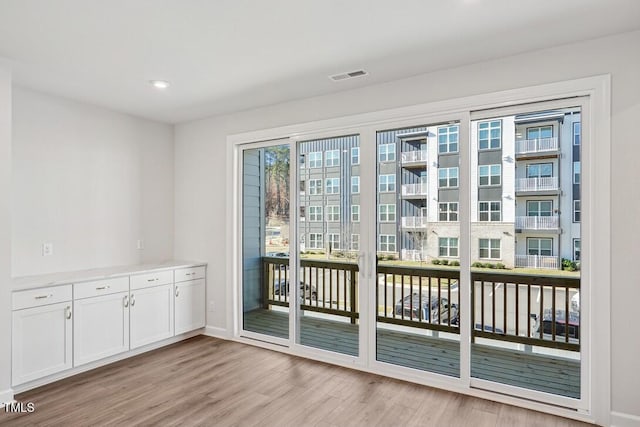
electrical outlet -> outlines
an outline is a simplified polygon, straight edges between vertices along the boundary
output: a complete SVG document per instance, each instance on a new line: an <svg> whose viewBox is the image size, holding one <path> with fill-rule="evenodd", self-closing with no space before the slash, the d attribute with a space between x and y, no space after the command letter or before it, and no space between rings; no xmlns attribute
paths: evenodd
<svg viewBox="0 0 640 427"><path fill-rule="evenodd" d="M42 256L49 256L53 255L53 244L48 242L46 242L42 244Z"/></svg>
<svg viewBox="0 0 640 427"><path fill-rule="evenodd" d="M212 300L210 300L209 303L208 311L213 312L215 308L214 301Z"/></svg>
<svg viewBox="0 0 640 427"><path fill-rule="evenodd" d="M143 250L144 248L144 241L143 239L139 239L138 241L137 239L137 249L139 250Z"/></svg>

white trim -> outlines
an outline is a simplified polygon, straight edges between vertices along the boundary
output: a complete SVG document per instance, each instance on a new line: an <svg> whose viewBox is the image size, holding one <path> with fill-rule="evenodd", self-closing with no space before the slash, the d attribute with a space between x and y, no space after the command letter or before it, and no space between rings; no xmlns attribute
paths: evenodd
<svg viewBox="0 0 640 427"><path fill-rule="evenodd" d="M471 114L474 119L491 116L491 109L508 107L523 112L528 107L521 105L541 102L567 104L567 98L589 96L589 103L577 99L575 104L582 104L585 115L591 119L582 121L581 136L586 174L581 177L585 195L581 198L587 209L583 210L583 225L590 224L589 230L583 229L583 283L610 283L611 276L610 171L610 127L611 79L609 74L566 81L551 83L412 106L298 124L231 135L227 137L228 152L233 153L236 146L256 141L272 140L281 137L301 137L316 133L340 133L352 128L365 129L372 126L379 130L391 123L428 123L435 117L457 114ZM388 375L446 389L562 416L607 425L611 416L610 349L610 290L608 286L593 286L583 297L585 318L589 320L589 334L582 339L583 352L582 377L590 383L586 393L581 400L580 413L547 404L538 403L515 397L471 389L468 385L458 386L448 380L438 384L430 380L410 378L405 367L400 370L374 369L379 365L371 360L371 352L376 344L369 339L367 350L369 371L377 374ZM234 248L233 255L228 261L227 271L233 291L237 290L238 274L234 268L238 263L237 217L233 209L237 204L238 190L234 167L228 171L233 193L227 196L233 203L228 204L228 218L235 226L227 228L228 247ZM322 352L304 351L304 357L331 362L335 358ZM376 231L366 229L361 246L368 243L368 234ZM597 145L584 149L590 139L598 141ZM598 311L590 309L591 301L598 301ZM369 260L368 274L371 281L373 261ZM237 159L229 155L230 165L237 165ZM229 306L237 308L237 294ZM230 326L234 320L233 313L227 313ZM459 241L459 251L470 246ZM597 337L598 346L591 346L592 337ZM350 363L342 366L361 368L358 364ZM376 328L367 325L369 333ZM459 214L464 218L463 205ZM588 261L598 259L598 265ZM598 228L594 224L608 224ZM459 181L464 176L459 170ZM365 339L361 332L361 345ZM288 351L298 351L297 347Z"/></svg>
<svg viewBox="0 0 640 427"><path fill-rule="evenodd" d="M210 337L217 338L227 340L229 340L233 338L232 334L230 334L228 329L212 326L206 325L204 333L202 334Z"/></svg>
<svg viewBox="0 0 640 427"><path fill-rule="evenodd" d="M611 413L611 427L640 427L640 416L613 411Z"/></svg>

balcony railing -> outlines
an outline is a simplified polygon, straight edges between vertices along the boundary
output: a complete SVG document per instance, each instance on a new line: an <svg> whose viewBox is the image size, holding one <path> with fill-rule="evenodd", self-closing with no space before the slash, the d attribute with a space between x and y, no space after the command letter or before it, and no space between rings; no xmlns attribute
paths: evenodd
<svg viewBox="0 0 640 427"><path fill-rule="evenodd" d="M402 221L401 221L403 229L404 228L426 228L427 226L427 222L428 222L426 217L417 216L414 216L410 217L402 217Z"/></svg>
<svg viewBox="0 0 640 427"><path fill-rule="evenodd" d="M460 312L459 299L460 271L392 265L376 265L376 316L378 322L459 334L459 320L468 321L473 318L472 339L481 338L576 351L580 350L580 316L572 302L580 288L580 278L516 274L471 272L471 317ZM357 263L311 260L302 259L300 273L300 309L346 317L356 324L358 317L358 267ZM289 258L263 257L263 306L289 306Z"/></svg>
<svg viewBox="0 0 640 427"><path fill-rule="evenodd" d="M545 138L524 140L520 140L516 141L516 145L515 150L516 155L521 154L533 154L538 153L553 152L558 151L558 139L556 136L551 138Z"/></svg>
<svg viewBox="0 0 640 427"><path fill-rule="evenodd" d="M405 261L427 261L427 252L423 250L407 249L401 249L401 259Z"/></svg>
<svg viewBox="0 0 640 427"><path fill-rule="evenodd" d="M402 152L401 155L401 163L403 164L421 162L425 162L426 164L428 151L424 150L420 150L416 151Z"/></svg>
<svg viewBox="0 0 640 427"><path fill-rule="evenodd" d="M402 185L402 196L411 196L426 195L428 190L428 186L426 182L423 183L407 184Z"/></svg>
<svg viewBox="0 0 640 427"><path fill-rule="evenodd" d="M516 229L529 230L557 230L559 227L559 216L520 216L516 217L515 226Z"/></svg>
<svg viewBox="0 0 640 427"><path fill-rule="evenodd" d="M559 189L558 184L558 177L540 177L538 178L526 178L516 179L516 191L520 192L553 191Z"/></svg>
<svg viewBox="0 0 640 427"><path fill-rule="evenodd" d="M558 257L552 256L526 255L515 255L515 267L525 268L558 270L560 266Z"/></svg>
<svg viewBox="0 0 640 427"><path fill-rule="evenodd" d="M472 318L475 320L471 338L486 338L537 346L556 348L573 351L580 351L580 313L570 310L570 301L580 289L580 282L579 278L472 272Z"/></svg>

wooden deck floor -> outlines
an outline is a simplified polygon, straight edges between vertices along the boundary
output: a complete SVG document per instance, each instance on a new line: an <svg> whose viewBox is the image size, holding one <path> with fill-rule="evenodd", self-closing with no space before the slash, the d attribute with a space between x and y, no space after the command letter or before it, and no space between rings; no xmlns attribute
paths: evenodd
<svg viewBox="0 0 640 427"><path fill-rule="evenodd" d="M574 398L580 397L580 362L575 360L530 353L478 344L472 344L471 377ZM388 330L380 328L377 331L377 360L384 362L459 378L459 345L457 341L426 336L419 331L412 333ZM358 325L305 316L301 320L301 344L351 355L358 355ZM245 329L251 331L288 339L288 314L263 309L245 313Z"/></svg>

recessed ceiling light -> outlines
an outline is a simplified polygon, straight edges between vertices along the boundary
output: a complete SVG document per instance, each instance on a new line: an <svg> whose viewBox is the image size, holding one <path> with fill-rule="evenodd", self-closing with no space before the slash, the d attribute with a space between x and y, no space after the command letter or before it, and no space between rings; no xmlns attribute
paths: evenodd
<svg viewBox="0 0 640 427"><path fill-rule="evenodd" d="M170 85L168 81L162 80L150 80L149 83L157 89L161 89L162 90L167 89Z"/></svg>

